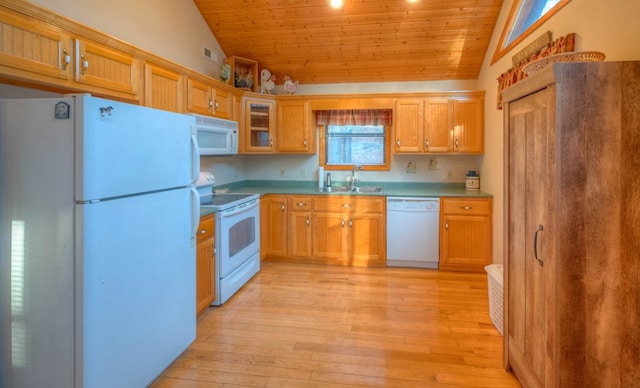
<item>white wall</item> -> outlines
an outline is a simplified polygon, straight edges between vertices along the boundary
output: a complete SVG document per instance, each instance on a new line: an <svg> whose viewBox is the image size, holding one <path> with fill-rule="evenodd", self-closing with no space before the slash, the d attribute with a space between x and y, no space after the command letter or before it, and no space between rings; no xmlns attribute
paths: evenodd
<svg viewBox="0 0 640 388"><path fill-rule="evenodd" d="M545 31L553 31L553 40L573 32L577 34L576 51L600 51L606 54L606 61L633 60L640 60L640 24L637 19L640 14L640 0L573 0L512 51L493 65L490 62L498 40L513 0L505 0L497 25L478 80L478 88L486 90L485 134L485 156L482 163L481 173L482 179L482 189L494 194L494 239L493 244L494 262L503 262L503 132L502 111L496 109L497 87L497 79L500 74L510 68L512 56Z"/></svg>
<svg viewBox="0 0 640 388"><path fill-rule="evenodd" d="M105 1L93 0L29 0L34 4L69 18L176 63L206 75L217 78L224 54L192 0L109 0ZM218 63L213 63L201 55L203 44L214 51L218 59Z"/></svg>

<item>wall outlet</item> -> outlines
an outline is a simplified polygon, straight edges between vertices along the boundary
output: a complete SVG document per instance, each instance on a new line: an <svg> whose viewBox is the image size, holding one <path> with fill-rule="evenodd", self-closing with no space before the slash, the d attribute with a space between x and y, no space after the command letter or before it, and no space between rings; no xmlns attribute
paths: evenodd
<svg viewBox="0 0 640 388"><path fill-rule="evenodd" d="M453 178L453 173L450 169L448 172L447 170L447 178L449 179Z"/></svg>
<svg viewBox="0 0 640 388"><path fill-rule="evenodd" d="M306 177L306 169L304 168L302 168L300 172L300 176L302 177Z"/></svg>
<svg viewBox="0 0 640 388"><path fill-rule="evenodd" d="M279 173L280 177L285 177L285 170L281 168Z"/></svg>

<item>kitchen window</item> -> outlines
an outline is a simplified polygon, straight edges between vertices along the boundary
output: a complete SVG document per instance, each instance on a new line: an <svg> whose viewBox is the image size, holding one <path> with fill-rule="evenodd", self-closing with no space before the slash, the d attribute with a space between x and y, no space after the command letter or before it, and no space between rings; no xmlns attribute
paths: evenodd
<svg viewBox="0 0 640 388"><path fill-rule="evenodd" d="M497 47L491 62L493 64L522 41L547 20L571 0L514 0L513 4L503 30Z"/></svg>
<svg viewBox="0 0 640 388"><path fill-rule="evenodd" d="M389 160L390 156L389 137L391 118L391 110L381 109L383 110L344 110L316 111L316 123L320 128L320 143L321 147L320 164L333 169L350 169L355 165L361 165L370 170L389 170Z"/></svg>

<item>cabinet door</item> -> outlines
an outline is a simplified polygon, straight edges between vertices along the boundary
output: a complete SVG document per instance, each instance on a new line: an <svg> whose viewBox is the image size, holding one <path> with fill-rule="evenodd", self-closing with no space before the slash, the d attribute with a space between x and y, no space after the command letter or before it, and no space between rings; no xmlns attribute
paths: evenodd
<svg viewBox="0 0 640 388"><path fill-rule="evenodd" d="M348 226L349 218L348 214L338 213L314 212L312 219L313 230L312 247L313 258L327 259L349 260L349 255L348 243L349 231Z"/></svg>
<svg viewBox="0 0 640 388"><path fill-rule="evenodd" d="M214 250L215 222L214 215L212 214L202 218L198 229L196 255L196 312L198 315L205 311L215 298L215 261Z"/></svg>
<svg viewBox="0 0 640 388"><path fill-rule="evenodd" d="M233 103L231 93L227 90L221 88L217 88L213 87L211 93L213 97L213 116L229 120L233 119L232 115L233 109L232 110Z"/></svg>
<svg viewBox="0 0 640 388"><path fill-rule="evenodd" d="M508 190L508 203L507 208L509 221L507 243L506 281L508 312L505 336L509 362L523 380L523 385L540 387L545 386L545 371L549 368L547 356L547 336L553 339L552 326L546 323L554 317L546 315L551 311L546 302L551 299L548 291L550 287L546 271L553 269L553 263L548 261L542 266L536 259L536 254L544 261L553 257L553 244L545 244L545 234L549 235L553 226L547 223L547 210L553 187L547 187L549 163L555 163L547 144L553 137L547 125L548 121L547 91L542 91L508 104L509 149ZM544 230L538 231L539 225L543 226Z"/></svg>
<svg viewBox="0 0 640 388"><path fill-rule="evenodd" d="M245 152L260 153L271 153L275 152L274 136L275 128L275 101L252 99L245 99L245 117L244 121L245 143Z"/></svg>
<svg viewBox="0 0 640 388"><path fill-rule="evenodd" d="M422 99L398 99L395 104L394 115L394 131L395 135L394 144L394 152L399 153L412 153L423 152L424 148L424 122L423 118L424 112L424 103Z"/></svg>
<svg viewBox="0 0 640 388"><path fill-rule="evenodd" d="M463 153L482 153L484 150L483 99L470 99L468 100L453 100L453 151Z"/></svg>
<svg viewBox="0 0 640 388"><path fill-rule="evenodd" d="M312 249L311 207L311 199L307 197L290 197L288 202L289 206L289 210L288 214L289 220L287 233L289 238L288 251L288 256L301 257L311 257Z"/></svg>
<svg viewBox="0 0 640 388"><path fill-rule="evenodd" d="M312 138L310 135L308 102L304 101L277 101L277 148L278 152L305 153L312 153Z"/></svg>
<svg viewBox="0 0 640 388"><path fill-rule="evenodd" d="M75 82L102 89L137 100L139 75L138 72L138 62L133 55L128 54L90 40L75 38L75 68L74 78Z"/></svg>
<svg viewBox="0 0 640 388"><path fill-rule="evenodd" d="M56 83L70 79L72 66L71 62L72 46L70 37L62 30L40 21L14 14L7 10L0 10L0 68L4 68L2 73L6 73L41 80L46 80Z"/></svg>
<svg viewBox="0 0 640 388"><path fill-rule="evenodd" d="M441 270L458 271L483 272L484 266L489 264L491 260L491 234L490 236L491 225L490 218L486 216L454 215L443 215L442 219L440 245L440 260L439 267Z"/></svg>
<svg viewBox="0 0 640 388"><path fill-rule="evenodd" d="M203 115L210 115L213 106L212 89L208 84L192 79L187 79L187 110L190 112Z"/></svg>
<svg viewBox="0 0 640 388"><path fill-rule="evenodd" d="M274 195L268 195L260 205L264 207L264 211L261 215L261 222L264 222L264 226L261 231L261 236L264 242L262 249L266 255L282 256L286 256L287 252L287 225L288 221L287 216L287 201L286 196Z"/></svg>
<svg viewBox="0 0 640 388"><path fill-rule="evenodd" d="M425 100L425 122L424 126L425 136L425 151L435 153L450 152L452 143L453 131L452 112L453 104L450 99L443 98L439 99L431 99Z"/></svg>
<svg viewBox="0 0 640 388"><path fill-rule="evenodd" d="M386 266L386 250L385 239L386 233L384 216L381 212L380 214L353 214L349 220L350 242L350 264L357 266Z"/></svg>
<svg viewBox="0 0 640 388"><path fill-rule="evenodd" d="M183 108L184 85L182 74L151 63L145 63L145 78L144 105L150 107L175 112L182 112Z"/></svg>

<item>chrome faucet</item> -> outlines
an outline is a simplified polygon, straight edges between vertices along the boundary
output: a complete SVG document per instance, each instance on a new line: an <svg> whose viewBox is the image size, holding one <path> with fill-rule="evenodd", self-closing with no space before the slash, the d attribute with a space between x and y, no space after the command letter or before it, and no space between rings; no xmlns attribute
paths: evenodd
<svg viewBox="0 0 640 388"><path fill-rule="evenodd" d="M356 185L359 180L356 176L355 174L357 169L361 171L364 170L363 166L359 165L354 165L352 172L350 187L350 191L357 191L358 189Z"/></svg>

